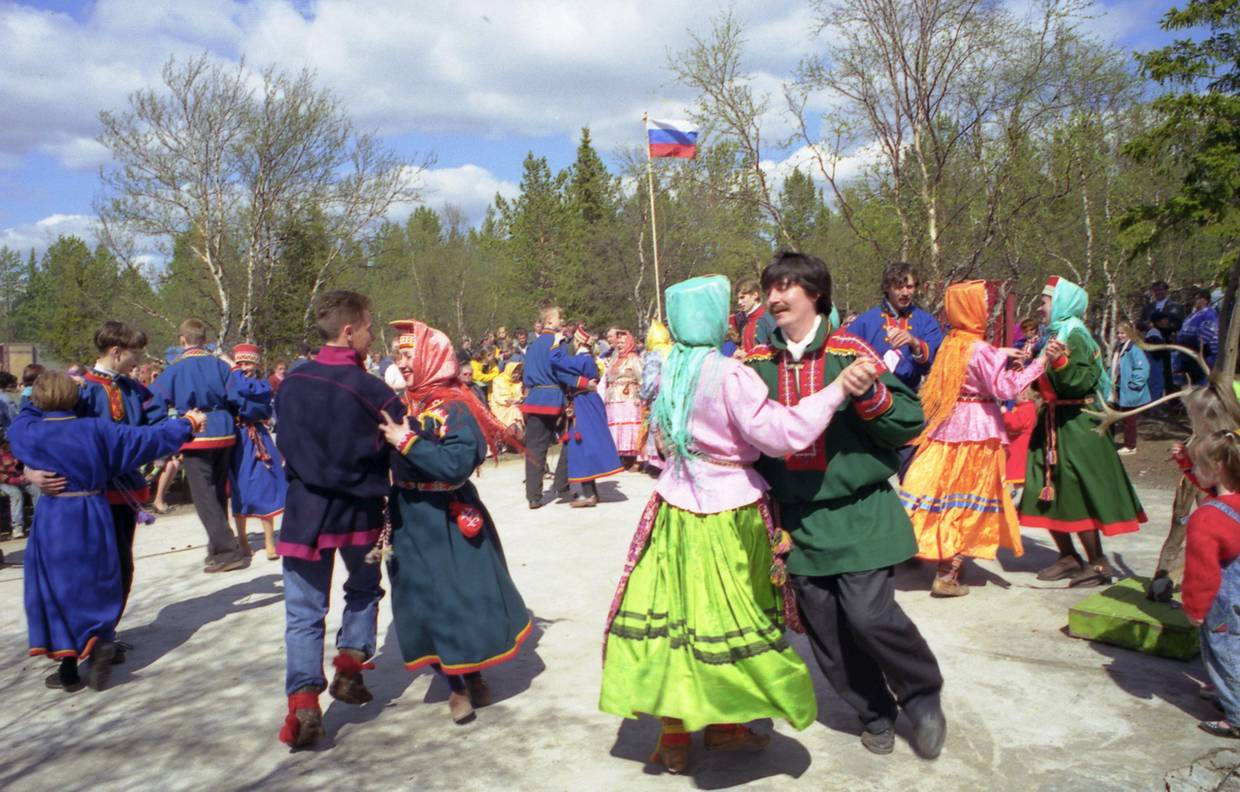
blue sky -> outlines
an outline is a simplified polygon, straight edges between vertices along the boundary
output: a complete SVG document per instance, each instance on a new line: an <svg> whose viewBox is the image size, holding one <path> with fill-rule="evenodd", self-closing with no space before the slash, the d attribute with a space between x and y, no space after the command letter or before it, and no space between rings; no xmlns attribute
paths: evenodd
<svg viewBox="0 0 1240 792"><path fill-rule="evenodd" d="M41 249L60 232L89 235L99 167L107 154L94 140L99 110L124 108L129 92L158 83L160 67L169 55L188 56L205 51L232 63L242 56L254 67L274 62L292 72L307 65L337 94L360 127L378 129L391 147L408 156L433 151L438 161L425 178L426 203L438 207L451 202L476 221L496 191L513 195L527 151L548 157L554 169L571 163L580 127L588 124L604 157L642 142L641 113L680 118L692 95L672 82L666 55L689 46L690 31L705 32L711 16L726 7L744 24L748 43L746 63L757 87L775 91L802 55L814 50L810 4L793 0L740 0L725 4L647 0L588 2L556 0L416 0L299 0L193 0L65 2L0 2L0 246ZM1126 50L1147 49L1168 39L1156 26L1170 0L1108 0L1098 3L1086 27ZM787 121L773 110L768 121L771 131L787 130Z"/></svg>

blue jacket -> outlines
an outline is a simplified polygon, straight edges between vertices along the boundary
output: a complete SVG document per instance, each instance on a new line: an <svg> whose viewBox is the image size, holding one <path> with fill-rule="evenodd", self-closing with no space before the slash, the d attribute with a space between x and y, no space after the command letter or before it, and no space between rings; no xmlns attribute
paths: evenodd
<svg viewBox="0 0 1240 792"><path fill-rule="evenodd" d="M231 367L205 349L197 347L186 348L181 357L167 368L151 385L152 401L146 408L149 415L171 404L180 416L194 407L204 411L207 419L205 430L185 444L182 450L206 450L230 447L235 444L236 437L234 417L230 409L227 388Z"/></svg>
<svg viewBox="0 0 1240 792"><path fill-rule="evenodd" d="M154 425L168 418L167 409L152 399L152 394L145 386L128 376L112 374L92 368L86 371L75 413L80 416L99 418L132 426ZM149 497L149 487L141 472L135 469L110 482L106 493L110 504L123 506L133 500L143 504Z"/></svg>
<svg viewBox="0 0 1240 792"><path fill-rule="evenodd" d="M880 305L862 314L848 326L848 332L864 340L881 358L893 348L887 341L887 329L901 327L923 343L916 357L908 346L900 349L900 361L892 372L901 382L916 392L922 380L928 373L943 338L943 333L937 321L926 311L914 305L900 316L885 299Z"/></svg>
<svg viewBox="0 0 1240 792"><path fill-rule="evenodd" d="M1139 347L1130 341L1125 344L1120 353L1118 380L1116 384L1118 405L1122 408L1132 408L1148 403L1151 399L1149 384L1150 366L1148 355Z"/></svg>
<svg viewBox="0 0 1240 792"><path fill-rule="evenodd" d="M565 399L563 388L552 367L552 347L555 337L553 333L544 332L528 346L524 362L523 375L523 383L527 391L526 397L520 408L523 413L530 414L559 415L564 411Z"/></svg>

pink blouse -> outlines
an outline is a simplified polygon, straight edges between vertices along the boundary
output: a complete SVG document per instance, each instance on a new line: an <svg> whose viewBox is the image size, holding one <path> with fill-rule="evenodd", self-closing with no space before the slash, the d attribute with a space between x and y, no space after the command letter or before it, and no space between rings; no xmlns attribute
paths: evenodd
<svg viewBox="0 0 1240 792"><path fill-rule="evenodd" d="M768 398L768 388L759 375L739 361L718 355L709 358L701 371L692 414L693 446L703 458L695 460L668 460L655 489L670 505L699 514L710 514L738 508L758 501L769 486L751 466L762 454L780 457L805 449L824 432L837 410L844 404L846 396L839 383L833 383L790 408Z"/></svg>
<svg viewBox="0 0 1240 792"><path fill-rule="evenodd" d="M1044 359L1041 355L1033 359L1021 371L1007 368L1007 356L987 342L979 342L974 345L962 391L963 399L958 402L952 415L932 433L930 439L945 442L974 442L997 439L1007 446L1008 439L998 402L1014 399L1044 372Z"/></svg>

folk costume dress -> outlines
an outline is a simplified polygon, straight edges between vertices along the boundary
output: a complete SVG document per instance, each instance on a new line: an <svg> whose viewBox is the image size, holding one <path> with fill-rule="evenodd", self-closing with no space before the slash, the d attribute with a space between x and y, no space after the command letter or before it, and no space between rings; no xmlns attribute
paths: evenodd
<svg viewBox="0 0 1240 792"><path fill-rule="evenodd" d="M881 304L857 317L849 326L848 331L854 336L862 340L881 358L888 364L896 378L913 391L917 390L922 380L928 373L943 339L942 330L933 316L919 306L911 305L901 312L884 299ZM896 330L905 330L920 342L916 346L893 349L887 340L889 334Z"/></svg>
<svg viewBox="0 0 1240 792"><path fill-rule="evenodd" d="M15 419L8 432L12 451L28 467L58 473L68 480L64 493L39 498L25 558L24 593L30 655L86 659L98 642L111 642L124 605L123 580L112 515L105 493L111 480L157 458L173 453L194 435L189 421L180 418L151 426L132 426L107 419L80 417L68 412L42 412L28 408Z"/></svg>
<svg viewBox="0 0 1240 792"><path fill-rule="evenodd" d="M772 581L779 538L765 494L768 485L752 467L761 454L783 456L813 443L845 400L840 387L834 384L792 408L768 400L765 383L742 363L716 352L726 330L730 286L726 278L716 276L686 281L667 289L668 312L677 343L664 366L656 419L668 459L635 535L608 620L600 709L629 719L643 713L681 720L689 732L714 724L740 723L765 717L782 718L802 730L816 719L817 705L808 670L784 637L786 601L782 581Z"/></svg>
<svg viewBox="0 0 1240 792"><path fill-rule="evenodd" d="M626 331L620 331L621 335L612 359L607 366L599 385L599 392L603 395L608 426L618 455L624 457L635 457L641 454L640 438L642 423L642 403L640 394L642 379L642 361L635 351L635 339Z"/></svg>
<svg viewBox="0 0 1240 792"><path fill-rule="evenodd" d="M1068 533L1098 530L1106 536L1135 532L1147 518L1110 438L1097 434L1098 419L1084 412L1100 403L1099 395L1111 391L1098 346L1081 320L1088 305L1085 290L1065 279L1052 277L1050 335L1067 344L1068 354L1052 362L1037 384L1044 401L1029 447L1026 471L1026 486L1020 504L1020 525Z"/></svg>
<svg viewBox="0 0 1240 792"><path fill-rule="evenodd" d="M462 675L484 670L514 658L532 629L531 616L509 573L496 526L469 478L487 457L490 444L464 393L455 384L457 366L450 341L443 333L420 322L401 322L400 347L416 351L410 391L412 429L393 457L394 486L391 504L391 555L388 566L391 583L393 616L403 660L410 671L436 664L447 675ZM496 437L504 428L490 415L481 416Z"/></svg>
<svg viewBox="0 0 1240 792"><path fill-rule="evenodd" d="M1040 356L1018 371L1007 367L1008 357L983 339L990 306L983 280L950 285L944 295L946 319L952 327L920 392L927 421L918 450L900 486L900 498L909 513L918 542L918 557L934 560L952 559L957 555L993 559L1001 546L1020 556L1023 552L1016 510L1005 483L1007 434L998 402L1014 399L1043 372L1044 360Z"/></svg>
<svg viewBox="0 0 1240 792"><path fill-rule="evenodd" d="M231 506L234 516L273 518L284 511L288 485L279 451L268 427L273 415L274 396L269 380L248 376L239 368L231 373L228 385L229 400L236 412L237 430L237 443L231 460L230 477Z"/></svg>
<svg viewBox="0 0 1240 792"><path fill-rule="evenodd" d="M595 388L590 387L589 382L600 377L596 359L586 350L570 356L565 348L568 344L560 344L551 351L551 363L555 376L568 393L568 411L564 434L560 437L568 454L567 467L568 481L572 483L590 482L620 473L623 468L607 424L606 408L602 399Z"/></svg>

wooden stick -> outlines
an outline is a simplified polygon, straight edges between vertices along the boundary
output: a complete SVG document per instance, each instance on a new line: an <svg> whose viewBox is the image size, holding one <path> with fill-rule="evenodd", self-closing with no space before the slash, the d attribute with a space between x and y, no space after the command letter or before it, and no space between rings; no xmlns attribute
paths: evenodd
<svg viewBox="0 0 1240 792"><path fill-rule="evenodd" d="M662 299L656 219L655 214L655 199L652 162L649 140L648 113L643 113L643 122L646 128L648 140L645 148L647 155L647 164L650 208L652 229L652 241L657 318L661 322L663 321L662 306Z"/></svg>

